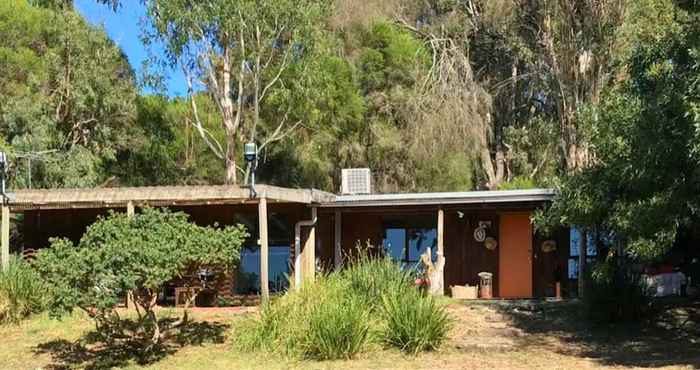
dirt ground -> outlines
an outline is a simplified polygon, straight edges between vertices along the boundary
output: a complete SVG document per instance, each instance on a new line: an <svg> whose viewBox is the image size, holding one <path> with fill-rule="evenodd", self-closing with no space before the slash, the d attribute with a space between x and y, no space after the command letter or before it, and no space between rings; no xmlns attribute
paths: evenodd
<svg viewBox="0 0 700 370"><path fill-rule="evenodd" d="M451 344L456 352L480 352L489 359L484 361L498 368L560 368L564 369L603 368L700 368L700 305L685 306L660 316L657 322L632 325L621 324L600 326L592 325L580 317L578 304L571 302L552 302L544 303L495 301L449 305L452 314L459 322L452 334Z"/></svg>
<svg viewBox="0 0 700 370"><path fill-rule="evenodd" d="M352 360L319 362L293 360L270 354L242 353L234 349L232 343L240 318L255 312L256 308L212 309L196 309L192 316L194 320L181 334L171 339L167 347L147 359L136 356L138 349L124 345L108 345L92 340L95 326L81 314L62 321L52 320L45 316L36 317L17 326L0 327L0 369L100 369L105 368L158 369L387 369L563 369L634 368L692 369L700 368L700 304L687 304L670 307L654 322L632 325L593 326L579 318L577 304L573 302L535 302L521 301L461 302L451 301L448 308L455 323L449 339L439 351L412 356L378 347L369 349ZM178 314L178 310L164 309L160 313L165 317Z"/></svg>

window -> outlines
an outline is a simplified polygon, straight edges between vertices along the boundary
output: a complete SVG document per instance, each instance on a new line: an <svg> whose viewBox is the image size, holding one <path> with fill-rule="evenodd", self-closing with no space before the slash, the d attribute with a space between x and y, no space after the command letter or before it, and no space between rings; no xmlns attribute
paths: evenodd
<svg viewBox="0 0 700 370"><path fill-rule="evenodd" d="M248 245L241 250L241 257L239 269L235 284L237 293L244 294L252 294L260 292L260 248L256 245ZM269 262L268 285L271 292L285 291L288 287L288 282L290 251L289 245L269 245Z"/></svg>
<svg viewBox="0 0 700 370"><path fill-rule="evenodd" d="M396 227L387 227L384 232L383 247L388 254L394 259L401 262L403 268L417 268L420 264L420 257L429 247L431 250L431 255L434 261L436 260L437 244L437 232L435 228L424 228L416 227L412 228Z"/></svg>
<svg viewBox="0 0 700 370"><path fill-rule="evenodd" d="M570 250L568 264L568 278L573 280L578 279L579 253L579 247L581 236L580 231L573 227L570 230ZM595 237L592 233L588 233L586 259L588 263L593 262L597 254L597 250L595 246Z"/></svg>
<svg viewBox="0 0 700 370"><path fill-rule="evenodd" d="M285 214L270 213L268 224L269 251L268 260L268 287L271 292L285 291L288 287L288 276L290 272L290 248L293 231ZM256 214L235 214L235 222L245 225L250 235L240 252L240 264L234 282L235 292L239 294L257 294L261 291L260 276L260 249L258 243L258 220Z"/></svg>

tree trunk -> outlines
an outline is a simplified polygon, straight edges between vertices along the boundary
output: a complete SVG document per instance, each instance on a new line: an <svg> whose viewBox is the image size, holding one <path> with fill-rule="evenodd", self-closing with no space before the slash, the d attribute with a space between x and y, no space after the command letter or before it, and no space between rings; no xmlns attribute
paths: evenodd
<svg viewBox="0 0 700 370"><path fill-rule="evenodd" d="M481 163L487 178L486 187L490 190L497 189L499 185L503 182L505 173L505 154L501 148L497 149L495 157L495 162L492 158L489 148L486 146L481 149L480 160L481 158Z"/></svg>
<svg viewBox="0 0 700 370"><path fill-rule="evenodd" d="M437 295L444 295L444 274L445 258L443 254L438 252L437 260L435 264L432 263L431 249L427 249L425 253L419 258L426 268L426 276L429 282L428 291L430 294Z"/></svg>
<svg viewBox="0 0 700 370"><path fill-rule="evenodd" d="M227 133L227 147L225 163L226 167L226 174L225 183L228 185L234 185L237 183L236 150L236 140L235 133Z"/></svg>

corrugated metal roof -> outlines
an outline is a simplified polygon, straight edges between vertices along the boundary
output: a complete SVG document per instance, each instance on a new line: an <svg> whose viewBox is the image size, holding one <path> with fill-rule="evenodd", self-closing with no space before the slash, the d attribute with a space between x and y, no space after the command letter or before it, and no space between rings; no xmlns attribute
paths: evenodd
<svg viewBox="0 0 700 370"><path fill-rule="evenodd" d="M341 195L336 196L335 201L323 203L321 207L358 207L381 206L420 205L467 204L490 203L529 202L536 202L551 201L554 197L556 193L554 189L526 189L521 190L479 191L455 192L404 193L394 194Z"/></svg>

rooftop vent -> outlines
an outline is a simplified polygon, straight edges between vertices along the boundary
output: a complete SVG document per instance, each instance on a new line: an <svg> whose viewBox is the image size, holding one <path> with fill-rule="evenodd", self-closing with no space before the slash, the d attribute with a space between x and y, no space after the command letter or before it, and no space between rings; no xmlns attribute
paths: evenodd
<svg viewBox="0 0 700 370"><path fill-rule="evenodd" d="M342 169L341 177L342 179L341 194L345 195L362 194L371 194L371 174L369 168L353 168L351 169Z"/></svg>

